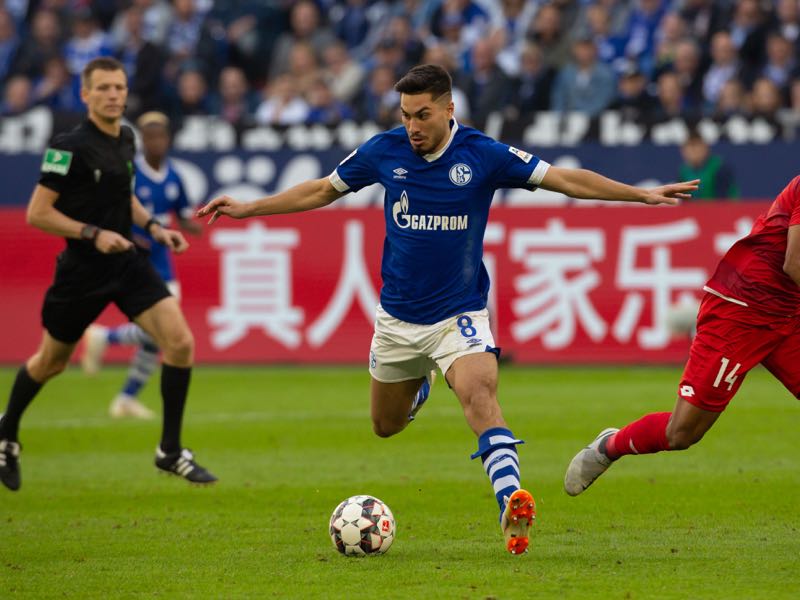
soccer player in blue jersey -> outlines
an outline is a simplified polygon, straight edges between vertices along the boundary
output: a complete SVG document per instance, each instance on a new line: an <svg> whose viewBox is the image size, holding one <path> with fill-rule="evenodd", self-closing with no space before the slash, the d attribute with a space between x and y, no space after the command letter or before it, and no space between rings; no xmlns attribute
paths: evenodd
<svg viewBox="0 0 800 600"><path fill-rule="evenodd" d="M182 180L167 156L170 144L169 119L161 112L149 112L140 116L137 122L142 142L142 154L135 157L135 194L154 218L165 227L170 227L174 213L181 229L196 235L201 232L201 227L191 220L192 214ZM138 400L138 395L155 370L158 362L158 348L152 338L135 323L131 322L112 328L92 324L85 333L81 363L85 373L94 374L99 370L103 355L109 345L136 345L137 349L132 359L126 380L121 391L113 400L109 408L110 415L115 418L133 417L144 419L154 419L154 413ZM149 233L134 225L133 235L136 245L148 251L151 262L173 296L180 300L180 287L176 277L172 256L166 246L155 241Z"/></svg>
<svg viewBox="0 0 800 600"><path fill-rule="evenodd" d="M546 188L574 197L673 205L697 188L697 181L640 189L611 180L589 170L557 168L524 151L499 142L454 120L450 74L436 65L420 65L410 70L394 87L401 95L402 127L374 136L343 160L329 177L305 182L278 194L244 204L227 196L217 197L197 212L199 216L211 215L210 224L222 215L238 218L304 211L326 206L347 193L380 182L386 190L384 205L386 229L382 267L383 283L370 352L371 414L375 434L385 438L403 430L428 397L430 371L437 366L460 401L467 422L478 438L478 447L472 458L480 457L496 496L507 549L514 554L525 552L535 511L534 497L521 487L516 445L522 443L507 426L496 398L499 348L494 345L486 308L489 279L482 261L482 243L493 193L499 188Z"/></svg>

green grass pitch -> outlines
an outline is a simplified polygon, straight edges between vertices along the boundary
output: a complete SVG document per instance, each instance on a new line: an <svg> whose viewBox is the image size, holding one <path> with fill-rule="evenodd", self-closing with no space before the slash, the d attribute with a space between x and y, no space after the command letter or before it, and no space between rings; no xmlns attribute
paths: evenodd
<svg viewBox="0 0 800 600"><path fill-rule="evenodd" d="M562 490L563 471L574 453L605 426L620 426L648 411L671 410L680 368L534 369L503 367L499 392L507 422L527 443L520 447L523 482L537 499L539 515L529 554L517 558L505 553L490 485L478 462L468 461L475 444L454 396L439 379L429 403L405 432L386 440L372 435L367 401L368 376L362 368L293 369L284 368L195 369L183 440L221 480L215 487L200 489L155 472L152 462L159 424L109 420L105 412L125 373L118 367L89 380L73 368L45 388L23 419L22 491L14 494L0 488L0 592L4 597L143 598L537 598L664 599L797 598L800 573L800 405L762 369L752 372L735 401L702 443L686 452L623 459L581 497L569 498ZM378 496L390 506L397 519L397 539L387 555L360 559L342 557L333 549L327 530L329 515L340 500L360 492ZM3 404L15 371L0 369ZM156 384L143 394L148 405L157 406Z"/></svg>

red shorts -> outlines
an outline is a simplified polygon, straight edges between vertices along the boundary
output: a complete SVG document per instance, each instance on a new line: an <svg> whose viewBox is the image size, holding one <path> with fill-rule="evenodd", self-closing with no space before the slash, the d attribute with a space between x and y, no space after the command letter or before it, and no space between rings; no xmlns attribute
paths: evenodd
<svg viewBox="0 0 800 600"><path fill-rule="evenodd" d="M795 397L800 397L800 316L781 317L738 305L706 292L700 307L697 323L697 333L692 343L690 355L681 380L678 392L678 396L701 409L716 412L722 412L736 393L749 370L761 362Z"/></svg>

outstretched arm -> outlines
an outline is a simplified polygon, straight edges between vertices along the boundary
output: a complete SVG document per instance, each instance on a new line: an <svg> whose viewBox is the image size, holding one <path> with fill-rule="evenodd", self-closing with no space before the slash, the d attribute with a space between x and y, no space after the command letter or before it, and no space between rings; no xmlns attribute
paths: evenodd
<svg viewBox="0 0 800 600"><path fill-rule="evenodd" d="M691 192L697 189L699 180L676 183L653 188L637 188L608 178L587 169L570 169L550 166L543 178L540 187L549 190L559 192L574 198L637 202L648 204L664 204L677 205L680 200L691 198Z"/></svg>
<svg viewBox="0 0 800 600"><path fill-rule="evenodd" d="M209 224L211 224L223 215L238 219L250 217L308 211L328 205L345 194L336 190L327 177L319 179L310 180L292 187L282 192L247 203L241 202L227 196L222 196L212 200L197 212L198 216L212 215Z"/></svg>

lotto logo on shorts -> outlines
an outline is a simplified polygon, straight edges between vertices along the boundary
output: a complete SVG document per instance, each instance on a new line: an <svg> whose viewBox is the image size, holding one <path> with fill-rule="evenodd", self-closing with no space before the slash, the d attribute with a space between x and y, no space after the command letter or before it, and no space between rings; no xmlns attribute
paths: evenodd
<svg viewBox="0 0 800 600"><path fill-rule="evenodd" d="M370 360L369 358L371 368L375 368L377 364L377 360L374 352L371 351L370 354Z"/></svg>
<svg viewBox="0 0 800 600"><path fill-rule="evenodd" d="M680 389L680 395L683 397L692 397L695 395L695 391L691 385L683 385Z"/></svg>

